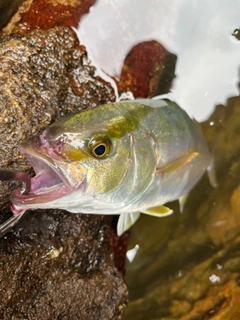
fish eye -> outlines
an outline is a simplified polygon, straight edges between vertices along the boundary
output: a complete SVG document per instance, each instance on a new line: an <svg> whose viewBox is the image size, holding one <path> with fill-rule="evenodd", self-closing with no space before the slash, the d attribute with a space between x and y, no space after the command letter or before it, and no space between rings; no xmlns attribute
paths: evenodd
<svg viewBox="0 0 240 320"><path fill-rule="evenodd" d="M102 159L108 155L110 153L111 149L111 143L108 141L93 141L89 143L90 152L92 156L98 159Z"/></svg>

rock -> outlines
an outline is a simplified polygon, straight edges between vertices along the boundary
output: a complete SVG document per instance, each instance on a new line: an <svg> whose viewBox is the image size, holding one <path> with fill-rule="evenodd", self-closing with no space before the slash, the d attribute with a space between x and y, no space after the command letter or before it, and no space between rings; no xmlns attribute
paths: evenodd
<svg viewBox="0 0 240 320"><path fill-rule="evenodd" d="M168 92L173 79L175 76L174 71L177 58L175 55L169 53L161 44L156 41L147 41L138 44L132 48L126 57L123 65L118 85L119 93L131 92L135 98L150 98Z"/></svg>
<svg viewBox="0 0 240 320"><path fill-rule="evenodd" d="M125 309L128 299L128 291L123 279L125 255L128 235L117 237L115 218L93 215L75 215L58 210L43 211L27 212L15 228L0 239L0 275L1 279L0 294L0 319L7 319L86 319L97 320L112 319L120 320ZM62 115L81 110L116 100L111 85L95 75L95 69L88 60L85 48L80 45L74 31L67 27L56 27L51 29L17 32L15 28L5 30L14 30L14 34L3 35L0 40L0 112L0 127L0 167L29 171L30 167L17 149L17 144L43 129ZM4 221L9 215L9 194L16 185L2 182L0 186L0 222Z"/></svg>
<svg viewBox="0 0 240 320"><path fill-rule="evenodd" d="M0 150L0 167L16 168L20 170L28 170L31 168L16 149L19 143L43 129L59 117L72 112L77 112L83 109L95 107L100 104L115 100L115 96L111 86L100 78L94 75L95 68L90 65L84 46L80 46L74 31L69 28L58 27L45 31L35 30L24 35L15 34L10 36L3 36L0 40L0 63L1 67L0 74L0 137L1 141ZM4 182L0 182L0 206L2 210L9 207L9 185Z"/></svg>
<svg viewBox="0 0 240 320"><path fill-rule="evenodd" d="M10 4L5 2L1 5L2 0L0 0L0 8L5 11L2 20L8 18L11 11L12 11L14 7L16 12L2 31L5 34L20 33L22 34L34 29L46 30L58 26L77 27L82 16L89 12L90 7L94 4L96 0L57 0L15 0Z"/></svg>
<svg viewBox="0 0 240 320"><path fill-rule="evenodd" d="M206 298L198 301L194 306L193 310L192 310L186 315L180 318L181 320L202 319L206 318L206 315L209 315L209 319L219 320L223 320L230 319L228 320L238 319L240 314L239 309L240 287L233 281L229 280L228 282L221 286L215 287L210 288Z"/></svg>
<svg viewBox="0 0 240 320"><path fill-rule="evenodd" d="M28 212L15 229L15 231L0 239L0 275L1 279L0 296L0 318L5 320L16 319L73 319L90 320L121 319L127 303L128 292L122 278L122 274L117 268L115 258L119 256L119 247L126 250L126 239L119 239L112 231L111 218L102 216L80 215L67 214L59 210ZM114 241L119 245L114 247L110 244Z"/></svg>

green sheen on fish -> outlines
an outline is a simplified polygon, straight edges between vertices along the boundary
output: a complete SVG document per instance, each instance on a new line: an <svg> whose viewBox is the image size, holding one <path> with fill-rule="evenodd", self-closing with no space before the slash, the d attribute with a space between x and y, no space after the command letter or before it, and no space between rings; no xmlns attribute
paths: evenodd
<svg viewBox="0 0 240 320"><path fill-rule="evenodd" d="M197 123L193 120L174 102L162 99L156 100L145 99L101 105L97 108L66 117L48 127L43 133L20 144L19 149L33 167L37 175L31 181L31 191L27 194L22 194L20 187L12 193L11 200L15 214L31 209L61 208L73 213L100 214L116 214L120 215L117 229L119 236L134 223L141 213L149 214L157 217L169 215L173 211L164 206L165 203L184 197L200 178L210 163L211 158L205 140Z"/></svg>

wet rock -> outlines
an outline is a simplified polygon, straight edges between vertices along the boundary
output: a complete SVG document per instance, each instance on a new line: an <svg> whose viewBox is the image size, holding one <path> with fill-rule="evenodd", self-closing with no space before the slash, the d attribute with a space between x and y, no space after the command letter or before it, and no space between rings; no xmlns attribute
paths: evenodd
<svg viewBox="0 0 240 320"><path fill-rule="evenodd" d="M93 320L120 319L126 307L128 296L127 288L122 278L126 248L127 236L118 239L112 218L92 215L74 215L58 210L27 212L13 230L0 239L0 276L1 280L0 293L0 319L89 319ZM0 167L29 171L31 169L17 149L17 144L43 129L62 115L93 107L116 99L111 85L95 75L95 69L90 64L84 47L80 45L72 28L56 27L45 31L36 30L22 34L16 33L0 38L0 139ZM9 194L15 185L2 182L0 186L0 223L9 216Z"/></svg>
<svg viewBox="0 0 240 320"><path fill-rule="evenodd" d="M56 26L69 26L77 28L79 22L82 16L88 12L90 8L95 2L95 0L83 0L85 1L77 0L24 0L20 1L15 0L14 2L16 7L22 2L11 20L3 30L4 34L20 33L24 33L35 28L45 30L52 28ZM5 4L5 6L9 11L14 5ZM5 20L6 16L7 12L5 12Z"/></svg>
<svg viewBox="0 0 240 320"><path fill-rule="evenodd" d="M19 143L46 127L60 116L87 108L91 108L115 99L112 87L100 78L94 75L95 69L90 64L84 47L80 45L73 30L69 28L58 27L45 31L36 30L23 35L16 34L9 36L3 36L0 40L0 124L0 166L22 170L31 169L16 148ZM0 182L0 206L2 210L9 207L9 184Z"/></svg>
<svg viewBox="0 0 240 320"><path fill-rule="evenodd" d="M59 210L49 210L44 212L40 211L28 212L15 229L15 231L0 239L0 276L1 280L0 295L0 318L5 320L16 319L82 319L100 320L111 319L121 319L122 314L126 307L127 299L127 288L123 281L122 276L115 263L115 259L118 255L118 247L110 244L109 238L120 246L125 249L124 241L119 239L112 231L111 218L102 216L76 215L65 213Z"/></svg>
<svg viewBox="0 0 240 320"><path fill-rule="evenodd" d="M218 287L212 287L207 294L206 298L197 302L194 306L193 310L192 310L186 315L180 318L181 320L204 319L224 320L229 319L230 320L238 319L240 314L239 309L240 288L235 282L230 280L223 285Z"/></svg>
<svg viewBox="0 0 240 320"><path fill-rule="evenodd" d="M239 283L240 261L239 257L240 239L240 203L239 199L240 191L239 183L240 169L240 143L239 139L240 97L235 97L228 100L226 107L219 105L209 120L203 124L203 130L213 150L217 175L218 188L211 188L207 176L204 176L197 186L190 192L183 214L179 213L178 203L174 203L170 205L174 210L174 214L167 218L159 220L148 217L142 217L132 229L131 247L138 243L140 248L134 262L127 267L127 282L132 296L124 319L184 320L207 319L240 319L239 302Z"/></svg>
<svg viewBox="0 0 240 320"><path fill-rule="evenodd" d="M118 84L119 94L130 91L136 99L140 97L145 98L149 97L150 98L168 92L173 79L175 76L174 71L177 58L175 55L169 53L161 44L156 41L147 41L138 44L132 48L126 57L123 66L120 77L120 80Z"/></svg>

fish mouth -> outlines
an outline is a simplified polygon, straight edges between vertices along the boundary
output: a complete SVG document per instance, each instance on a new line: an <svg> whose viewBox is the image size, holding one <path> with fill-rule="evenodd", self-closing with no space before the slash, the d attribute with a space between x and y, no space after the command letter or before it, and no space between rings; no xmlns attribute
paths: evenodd
<svg viewBox="0 0 240 320"><path fill-rule="evenodd" d="M19 146L19 150L25 157L33 168L36 174L31 180L31 187L30 191L26 194L22 194L22 186L18 187L11 195L11 201L14 207L19 209L40 208L42 207L47 208L51 208L51 206L47 207L47 203L63 197L71 193L77 189L81 189L85 183L85 179L81 182L77 188L70 185L67 178L58 165L51 156L46 153L38 152L35 148L30 146L26 141Z"/></svg>

